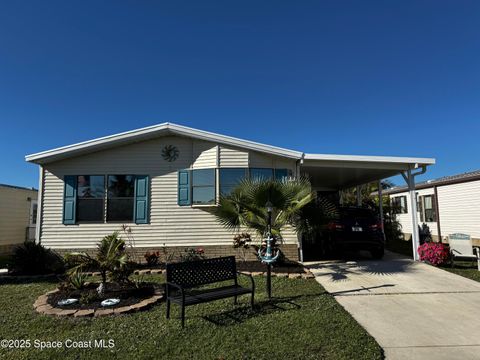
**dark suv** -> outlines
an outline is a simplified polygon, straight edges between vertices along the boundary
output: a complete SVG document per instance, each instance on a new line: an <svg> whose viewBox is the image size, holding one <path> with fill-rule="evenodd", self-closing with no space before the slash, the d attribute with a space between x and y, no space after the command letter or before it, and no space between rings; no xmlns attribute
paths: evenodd
<svg viewBox="0 0 480 360"><path fill-rule="evenodd" d="M373 211L368 209L355 207L341 207L339 210L339 215L338 219L329 223L328 230L328 238L330 247L336 250L366 250L370 251L373 257L380 260L384 254L385 236L378 215Z"/></svg>

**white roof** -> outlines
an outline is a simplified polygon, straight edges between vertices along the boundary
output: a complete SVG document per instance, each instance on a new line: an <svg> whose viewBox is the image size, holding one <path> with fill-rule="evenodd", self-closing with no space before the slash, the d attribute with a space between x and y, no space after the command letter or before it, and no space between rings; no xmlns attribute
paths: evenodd
<svg viewBox="0 0 480 360"><path fill-rule="evenodd" d="M126 144L152 139L161 136L172 135L183 136L222 144L294 159L303 161L302 167L330 166L343 167L348 166L370 168L387 167L394 171L402 170L407 168L430 165L435 163L435 159L429 158L397 157L345 155L319 154L311 154L264 144L191 128L171 123L163 123L161 124L147 127L99 138L32 154L25 156L26 161L43 164Z"/></svg>
<svg viewBox="0 0 480 360"><path fill-rule="evenodd" d="M140 141L166 135L176 135L189 137L223 144L276 155L289 158L302 159L303 152L296 151L227 136L170 123L163 123L161 124L147 127L95 139L28 155L25 157L26 161L42 164L67 158L111 147Z"/></svg>

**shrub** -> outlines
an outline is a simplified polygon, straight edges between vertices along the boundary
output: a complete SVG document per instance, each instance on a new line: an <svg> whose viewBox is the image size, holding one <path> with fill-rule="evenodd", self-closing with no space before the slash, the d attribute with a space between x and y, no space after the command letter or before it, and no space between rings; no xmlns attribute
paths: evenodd
<svg viewBox="0 0 480 360"><path fill-rule="evenodd" d="M159 261L160 253L159 251L151 251L153 252L147 251L144 256L144 257L146 261L149 266L153 266L157 265Z"/></svg>
<svg viewBox="0 0 480 360"><path fill-rule="evenodd" d="M86 281L87 277L86 274L80 271L75 271L71 273L70 273L68 277L68 284L71 288L78 289L78 290L84 288Z"/></svg>
<svg viewBox="0 0 480 360"><path fill-rule="evenodd" d="M31 275L57 273L58 274L64 272L64 262L61 256L51 250L46 248L40 244L33 242L25 242L25 243L15 248L14 252L9 262L8 266L10 271L17 274Z"/></svg>
<svg viewBox="0 0 480 360"><path fill-rule="evenodd" d="M429 263L432 265L437 266L443 264L449 260L449 249L447 245L441 243L427 242L418 247L418 252L421 260Z"/></svg>
<svg viewBox="0 0 480 360"><path fill-rule="evenodd" d="M204 251L203 248L197 248L195 249L191 248L187 248L189 249L185 249L183 254L180 254L180 257L181 261L196 261L205 259Z"/></svg>

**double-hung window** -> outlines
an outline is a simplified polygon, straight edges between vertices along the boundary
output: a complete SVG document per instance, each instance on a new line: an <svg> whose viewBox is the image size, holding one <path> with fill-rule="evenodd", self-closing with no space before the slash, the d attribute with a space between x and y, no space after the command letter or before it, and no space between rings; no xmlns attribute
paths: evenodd
<svg viewBox="0 0 480 360"><path fill-rule="evenodd" d="M105 178L106 177L102 175L82 175L77 177L77 196L76 219L77 222L102 222L104 217Z"/></svg>
<svg viewBox="0 0 480 360"><path fill-rule="evenodd" d="M434 195L425 195L419 197L419 205L418 209L420 214L420 221L423 222L436 222L437 220L435 205L434 201L435 201Z"/></svg>
<svg viewBox="0 0 480 360"><path fill-rule="evenodd" d="M210 205L215 204L216 200L216 169L196 169L192 171L192 204L197 205Z"/></svg>
<svg viewBox="0 0 480 360"><path fill-rule="evenodd" d="M407 197L405 196L397 196L392 198L392 202L393 210L394 212L400 214L404 214L408 212L407 203Z"/></svg>
<svg viewBox="0 0 480 360"><path fill-rule="evenodd" d="M107 207L107 222L125 221L132 222L134 215L134 199L135 177L132 175L109 175L108 178Z"/></svg>

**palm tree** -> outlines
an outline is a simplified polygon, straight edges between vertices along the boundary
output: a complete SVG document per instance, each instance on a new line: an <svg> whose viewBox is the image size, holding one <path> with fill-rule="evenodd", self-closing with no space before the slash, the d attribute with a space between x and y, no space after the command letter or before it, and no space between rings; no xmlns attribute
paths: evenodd
<svg viewBox="0 0 480 360"><path fill-rule="evenodd" d="M107 275L113 276L117 273L122 271L125 266L127 265L128 257L125 246L125 241L119 237L118 231L113 233L113 234L105 236L98 245L95 257L93 257L86 253L81 253L77 252L69 253L65 257L68 264L72 265L68 272L71 274L93 268L98 269L101 275L101 283L97 289L99 295L103 295L106 287L107 279Z"/></svg>
<svg viewBox="0 0 480 360"><path fill-rule="evenodd" d="M228 195L220 197L219 206L212 210L218 221L226 228L233 231L238 231L243 228L253 231L263 239L269 231L274 240L273 247L276 239L282 240L282 231L287 225L296 226L302 210L314 198L309 181L305 178L298 179L273 180L255 179L245 179ZM271 263L267 263L267 281L266 285L268 297L271 298ZM269 214L267 208L271 211Z"/></svg>
<svg viewBox="0 0 480 360"><path fill-rule="evenodd" d="M223 226L229 230L234 231L240 231L243 227L253 231L262 238L265 236L268 225L268 214L266 205L268 201L272 205L271 228L272 237L282 240L282 230L288 225L295 227L302 208L311 202L314 197L311 188L310 182L304 178L279 181L280 180L246 179L239 183L230 194L221 197L219 201L219 206L214 208L212 212Z"/></svg>

